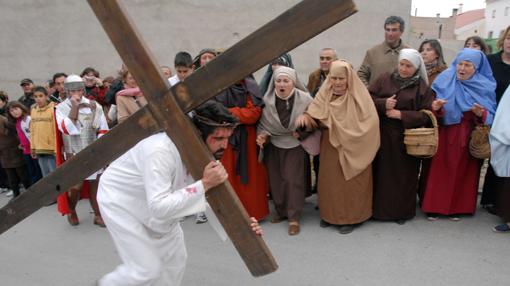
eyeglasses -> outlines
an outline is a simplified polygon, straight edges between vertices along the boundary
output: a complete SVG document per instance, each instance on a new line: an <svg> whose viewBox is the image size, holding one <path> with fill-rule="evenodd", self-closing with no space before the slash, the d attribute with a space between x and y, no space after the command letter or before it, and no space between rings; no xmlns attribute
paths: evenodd
<svg viewBox="0 0 510 286"><path fill-rule="evenodd" d="M323 61L330 61L334 58L330 57L326 57L320 56L320 60Z"/></svg>

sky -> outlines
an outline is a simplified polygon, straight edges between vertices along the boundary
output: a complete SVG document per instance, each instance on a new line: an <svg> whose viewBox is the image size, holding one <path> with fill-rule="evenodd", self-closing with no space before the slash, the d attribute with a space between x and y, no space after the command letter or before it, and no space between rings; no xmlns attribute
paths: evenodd
<svg viewBox="0 0 510 286"><path fill-rule="evenodd" d="M463 12L478 9L485 8L485 0L412 0L412 4L411 15L415 16L415 11L417 8L417 16L426 17L434 17L438 13L440 13L440 17L448 17L452 15L452 8L458 8L460 3L463 3Z"/></svg>

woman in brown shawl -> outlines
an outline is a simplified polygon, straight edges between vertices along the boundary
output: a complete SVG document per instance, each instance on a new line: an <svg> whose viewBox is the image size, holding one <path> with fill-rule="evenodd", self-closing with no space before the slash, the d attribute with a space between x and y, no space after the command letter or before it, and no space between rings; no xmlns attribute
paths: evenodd
<svg viewBox="0 0 510 286"><path fill-rule="evenodd" d="M342 60L332 62L329 74L305 114L298 119L298 125L313 126L313 119L319 122L322 132L320 157L321 165L318 176L318 199L322 228L332 224L340 226L340 233L345 234L352 232L354 225L359 224L371 217L372 213L372 162L380 145L379 122L378 115L368 91L352 68L350 64Z"/></svg>
<svg viewBox="0 0 510 286"><path fill-rule="evenodd" d="M369 88L380 118L381 145L373 164L374 182L373 218L381 220L393 220L401 224L415 216L416 208L416 196L418 184L418 176L420 159L407 154L403 141L404 137L404 129L421 127L430 123L429 117L419 110L430 109L434 94L429 87L426 69L420 54L415 49L404 49L400 51L398 66L394 73L382 74Z"/></svg>
<svg viewBox="0 0 510 286"><path fill-rule="evenodd" d="M269 87L263 99L265 106L257 129L257 144L263 149L264 161L267 168L270 189L275 207L276 213L270 222L275 223L288 219L288 235L296 235L300 232L299 220L304 204L306 185L306 154L297 137L295 121L306 109L312 100L312 98L298 79L294 69L282 66L275 70Z"/></svg>

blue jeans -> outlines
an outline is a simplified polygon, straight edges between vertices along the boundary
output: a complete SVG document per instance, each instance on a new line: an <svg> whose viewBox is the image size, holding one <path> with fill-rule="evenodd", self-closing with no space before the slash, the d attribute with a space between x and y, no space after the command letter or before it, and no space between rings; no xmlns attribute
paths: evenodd
<svg viewBox="0 0 510 286"><path fill-rule="evenodd" d="M45 154L38 154L37 157L38 157L38 161L42 174L43 177L45 177L56 169L55 155Z"/></svg>

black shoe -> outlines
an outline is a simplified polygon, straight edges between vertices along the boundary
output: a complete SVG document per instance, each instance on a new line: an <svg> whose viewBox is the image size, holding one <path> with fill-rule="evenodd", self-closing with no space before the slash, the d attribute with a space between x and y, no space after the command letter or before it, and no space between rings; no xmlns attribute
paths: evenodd
<svg viewBox="0 0 510 286"><path fill-rule="evenodd" d="M404 219L398 219L400 220L396 220L395 222L400 225L404 225L406 222L406 220Z"/></svg>
<svg viewBox="0 0 510 286"><path fill-rule="evenodd" d="M320 227L323 228L329 227L331 224L321 219L320 223Z"/></svg>
<svg viewBox="0 0 510 286"><path fill-rule="evenodd" d="M486 208L486 209L490 214L497 215L497 211L495 206L493 205L488 205Z"/></svg>
<svg viewBox="0 0 510 286"><path fill-rule="evenodd" d="M339 233L342 234L347 234L351 233L354 229L354 226L352 225L343 225L339 227Z"/></svg>

